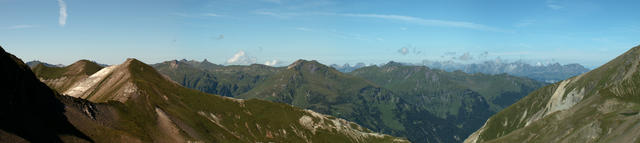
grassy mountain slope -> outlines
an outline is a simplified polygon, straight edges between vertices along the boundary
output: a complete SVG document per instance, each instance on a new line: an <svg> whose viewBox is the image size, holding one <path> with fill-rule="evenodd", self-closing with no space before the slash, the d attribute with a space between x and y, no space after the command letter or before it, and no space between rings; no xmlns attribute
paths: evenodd
<svg viewBox="0 0 640 143"><path fill-rule="evenodd" d="M36 75L39 79L45 83L50 87L60 92L67 90L70 87L77 82L88 77L89 76L103 68L103 67L93 62L86 60L80 60L68 66L64 67L55 67L47 66L43 64L38 64L31 68L31 69Z"/></svg>
<svg viewBox="0 0 640 143"><path fill-rule="evenodd" d="M426 110L417 108L408 102L395 95L389 90L378 86L364 79L342 73L334 69L321 64L315 61L298 60L286 68L271 76L261 84L257 86L248 92L238 96L241 98L254 98L263 99L290 104L299 107L313 110L321 113L333 115L353 121L373 130L394 135L407 137L413 142L455 142L456 129L450 128L455 126L444 119L438 118L434 115ZM446 138L441 138L444 136L451 136Z"/></svg>
<svg viewBox="0 0 640 143"><path fill-rule="evenodd" d="M129 59L122 64L104 68L83 80L67 91L70 95L98 103L80 104L74 105L84 107L85 112L70 112L78 115L82 115L91 120L71 120L73 124L92 139L99 141L112 142L113 135L124 134L128 137L127 142L177 142L194 141L217 142L406 142L404 140L385 135L375 133L354 123L341 119L293 107L289 105L257 100L240 100L203 93L199 91L185 88L161 75L154 68L134 59ZM93 125L92 122L100 122L99 126ZM67 97L71 100L81 100Z"/></svg>
<svg viewBox="0 0 640 143"><path fill-rule="evenodd" d="M439 137L442 138L455 138L460 141L477 129L492 115L503 108L515 102L535 89L542 86L544 84L528 79L505 75L468 74L461 72L449 72L430 69L424 66L408 66L393 62L380 66L371 66L358 69L348 74L364 78L393 91L397 95L416 108L426 110L449 122L454 125L448 128L455 129L455 134Z"/></svg>
<svg viewBox="0 0 640 143"><path fill-rule="evenodd" d="M216 94L229 97L233 97L239 95L248 91L261 83L271 75L281 69L268 66L255 64L248 66L223 66L210 63L206 61L201 62L181 60L175 60L151 65L161 73L168 76L173 80L186 87L199 90L207 93Z"/></svg>
<svg viewBox="0 0 640 143"><path fill-rule="evenodd" d="M537 142L638 142L640 127L640 117L637 113L640 109L640 75L637 70L640 64L640 47L635 47L604 65L589 72L537 90L511 106L491 117L484 126L468 138L465 142L512 142L516 141Z"/></svg>
<svg viewBox="0 0 640 143"><path fill-rule="evenodd" d="M535 89L543 86L543 83L528 79L505 75L468 74L461 72L448 72L440 70L430 69L424 66L408 66L393 62L391 62L380 67L376 66L371 66L358 69L349 74L366 79L391 90L414 104L428 106L429 110L440 117L445 118L449 115L457 115L457 112L463 102L468 99L480 98L476 97L472 98L463 96L466 92L475 92L487 101L493 112L497 112L520 99Z"/></svg>

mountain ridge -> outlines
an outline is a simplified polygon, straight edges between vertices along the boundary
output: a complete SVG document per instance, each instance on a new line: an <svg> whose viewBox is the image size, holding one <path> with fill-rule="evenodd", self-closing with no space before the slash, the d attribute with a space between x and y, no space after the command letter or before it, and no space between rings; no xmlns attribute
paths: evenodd
<svg viewBox="0 0 640 143"><path fill-rule="evenodd" d="M53 88L60 92L64 91L71 87L72 85L80 80L85 78L103 68L103 67L91 61L85 60L80 60L70 65L63 67L50 67L43 64L39 64L31 68L31 69L36 75L42 81L48 85L48 86Z"/></svg>
<svg viewBox="0 0 640 143"><path fill-rule="evenodd" d="M193 141L230 142L284 141L289 142L333 142L337 141L358 142L406 142L406 140L382 134L375 133L352 122L306 110L299 109L289 105L257 100L243 100L206 94L196 90L185 88L161 75L152 67L134 59L128 59L125 63L104 68L85 79L87 81L96 81L95 84L78 84L82 85L89 85L87 89L82 91L79 97L99 103L88 109L97 108L106 110L95 110L96 113L113 113L112 116L90 116L94 114L86 114L92 119L109 121L107 129L118 129L112 132L123 132L129 135L132 139L144 142L156 141L182 142ZM134 95L122 96L122 92L129 84L135 87ZM126 100L121 100L117 97L127 97ZM97 138L93 133L91 138ZM82 131L88 131L84 127Z"/></svg>
<svg viewBox="0 0 640 143"><path fill-rule="evenodd" d="M600 67L588 72L537 90L521 100L490 118L483 127L470 136L465 142L507 142L522 139L539 142L571 140L585 142L637 142L637 132L619 132L627 130L638 131L638 119L637 112L640 108L640 97L636 96L640 93L638 88L640 76L637 70L640 60L640 46L636 46ZM552 125L556 128L548 128Z"/></svg>

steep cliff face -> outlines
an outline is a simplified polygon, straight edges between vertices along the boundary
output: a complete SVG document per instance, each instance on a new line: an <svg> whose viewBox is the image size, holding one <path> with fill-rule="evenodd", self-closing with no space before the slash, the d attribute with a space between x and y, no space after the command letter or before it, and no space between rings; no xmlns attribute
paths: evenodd
<svg viewBox="0 0 640 143"><path fill-rule="evenodd" d="M470 136L465 142L512 142L516 141L541 142L637 142L640 134L640 117L637 113L640 109L640 74L637 70L640 63L640 47L635 47L604 65L592 71L537 90L521 100L490 118L483 127Z"/></svg>

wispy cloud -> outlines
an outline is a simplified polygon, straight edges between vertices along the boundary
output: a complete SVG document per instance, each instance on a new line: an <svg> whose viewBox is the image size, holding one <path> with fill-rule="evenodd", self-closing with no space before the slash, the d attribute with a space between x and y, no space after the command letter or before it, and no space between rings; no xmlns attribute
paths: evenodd
<svg viewBox="0 0 640 143"><path fill-rule="evenodd" d="M59 8L59 24L60 26L64 26L66 25L67 17L68 16L67 13L67 7L66 3L62 0L58 0Z"/></svg>
<svg viewBox="0 0 640 143"><path fill-rule="evenodd" d="M499 29L480 24L472 23L473 22L455 21L444 20L432 19L425 19L417 17L398 15L374 14L373 14L341 14L339 15L352 17L373 18L391 20L400 21L417 24L429 26L434 26L453 27L473 29L480 30L497 31L501 31Z"/></svg>
<svg viewBox="0 0 640 143"><path fill-rule="evenodd" d="M34 25L13 25L15 26L11 26L6 29L20 29L33 28L37 26Z"/></svg>
<svg viewBox="0 0 640 143"><path fill-rule="evenodd" d="M546 6L554 10L558 10L564 8L564 7L559 5L553 4L549 4Z"/></svg>
<svg viewBox="0 0 640 143"><path fill-rule="evenodd" d="M382 19L387 20L398 21L427 26L433 26L452 27L472 29L479 30L492 31L496 31L503 32L504 30L497 28L475 23L471 22L460 21L456 21L433 19L426 19L418 17L409 16L401 15L377 14L368 14L346 13L331 13L321 12L299 13L292 12L286 13L266 11L256 11L255 14L262 15L270 16L280 18L290 18L300 16L311 16L315 15L320 16L341 16L348 17L369 18ZM406 30L406 28L401 28L401 30Z"/></svg>
<svg viewBox="0 0 640 143"><path fill-rule="evenodd" d="M516 27L526 27L532 25L536 22L535 20L525 19L527 20L522 20L516 23L515 26Z"/></svg>
<svg viewBox="0 0 640 143"><path fill-rule="evenodd" d="M273 3L282 4L283 1L281 0L263 0L261 1Z"/></svg>
<svg viewBox="0 0 640 143"><path fill-rule="evenodd" d="M183 17L190 18L195 18L212 17L223 17L224 15L213 13L199 13L195 14L183 13L171 13L171 15Z"/></svg>
<svg viewBox="0 0 640 143"><path fill-rule="evenodd" d="M557 1L555 0L547 0L546 2L546 6L551 9L554 10L558 10L564 8L563 6L559 5Z"/></svg>
<svg viewBox="0 0 640 143"><path fill-rule="evenodd" d="M311 32L315 30L309 28L303 27L297 27L294 29L301 31Z"/></svg>
<svg viewBox="0 0 640 143"><path fill-rule="evenodd" d="M214 17L218 17L223 16L215 13L204 13L201 15L205 16Z"/></svg>
<svg viewBox="0 0 640 143"><path fill-rule="evenodd" d="M269 16L275 17L278 18L289 18L297 16L306 15L314 15L314 13L287 13L275 12L267 11L257 10L259 11L255 11L254 14Z"/></svg>

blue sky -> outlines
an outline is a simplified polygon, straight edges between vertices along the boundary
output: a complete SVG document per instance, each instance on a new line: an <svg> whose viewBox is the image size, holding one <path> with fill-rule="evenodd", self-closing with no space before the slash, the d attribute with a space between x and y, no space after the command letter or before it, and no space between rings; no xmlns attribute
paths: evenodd
<svg viewBox="0 0 640 143"><path fill-rule="evenodd" d="M379 64L390 60L415 63L425 60L452 60L460 62L473 62L496 59L570 63L578 63L595 68L640 43L640 15L636 7L640 5L638 1L543 0L533 1L494 0L392 1L341 1L255 0L251 1L237 0L206 1L192 0L120 0L98 1L64 0L0 0L0 45L25 60L38 60L54 63L69 64L80 59L88 59L108 64L117 64L129 57L137 58L150 64L173 59L207 59L212 62L222 64L237 64L275 62L279 65L286 65L298 59L317 60L326 64L337 64L361 62Z"/></svg>

